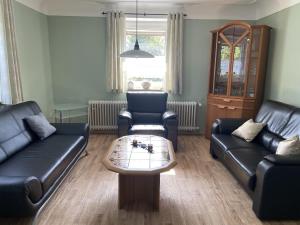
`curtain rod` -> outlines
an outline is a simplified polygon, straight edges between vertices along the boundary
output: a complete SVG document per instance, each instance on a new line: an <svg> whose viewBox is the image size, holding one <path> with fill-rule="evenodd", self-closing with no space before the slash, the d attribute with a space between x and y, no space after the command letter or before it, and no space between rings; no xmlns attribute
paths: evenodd
<svg viewBox="0 0 300 225"><path fill-rule="evenodd" d="M126 15L134 15L149 16L168 16L168 14L163 13L159 14L161 13L137 13L139 14L133 13L123 13ZM108 13L106 12L102 12L103 15L105 15ZM187 16L187 14L182 14L185 16Z"/></svg>

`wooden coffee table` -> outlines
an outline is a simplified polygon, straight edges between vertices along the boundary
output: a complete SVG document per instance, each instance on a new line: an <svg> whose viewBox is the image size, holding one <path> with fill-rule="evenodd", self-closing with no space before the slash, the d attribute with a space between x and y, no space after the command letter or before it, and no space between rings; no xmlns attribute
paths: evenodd
<svg viewBox="0 0 300 225"><path fill-rule="evenodd" d="M143 202L151 205L155 210L159 210L160 186L160 173L167 171L174 167L177 163L176 162L174 150L171 142L164 138L151 135L132 135L130 136L125 136L115 140L112 144L105 157L103 162L106 168L119 174L119 208L121 209L135 202ZM141 144L153 144L153 152L149 153ZM133 140L138 140L138 147L134 147L132 144Z"/></svg>

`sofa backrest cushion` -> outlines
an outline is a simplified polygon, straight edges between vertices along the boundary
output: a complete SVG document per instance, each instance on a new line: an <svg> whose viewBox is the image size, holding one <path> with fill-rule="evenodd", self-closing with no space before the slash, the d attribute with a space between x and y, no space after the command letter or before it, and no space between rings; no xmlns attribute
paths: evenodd
<svg viewBox="0 0 300 225"><path fill-rule="evenodd" d="M162 120L162 114L166 111L167 107L167 102L168 94L163 92L128 92L127 95L128 109L132 114L133 118L133 122L136 124L160 124Z"/></svg>
<svg viewBox="0 0 300 225"><path fill-rule="evenodd" d="M0 112L5 110L6 106L6 105L0 103Z"/></svg>
<svg viewBox="0 0 300 225"><path fill-rule="evenodd" d="M291 116L288 122L284 128L281 132L281 136L285 139L291 138L297 135L300 135L300 110L298 107L293 114Z"/></svg>
<svg viewBox="0 0 300 225"><path fill-rule="evenodd" d="M21 150L31 142L32 142L35 137L34 135L26 124L23 118L40 113L41 111L38 105L34 102L25 102L19 104L10 106L7 110L0 112L0 125L1 123L0 132L0 163L4 161L9 157L17 152Z"/></svg>
<svg viewBox="0 0 300 225"><path fill-rule="evenodd" d="M295 107L278 102L272 101L267 101L265 102L264 102L259 111L256 117L256 122L265 123L268 131L275 134L280 135L281 131L282 131L289 120L291 116L295 109Z"/></svg>
<svg viewBox="0 0 300 225"><path fill-rule="evenodd" d="M293 106L278 102L272 101L265 101L261 107L257 115L255 120L256 122L265 123L266 125L262 132L257 136L256 141L257 142L273 153L275 153L279 143L283 138L282 133L288 123L296 108Z"/></svg>
<svg viewBox="0 0 300 225"><path fill-rule="evenodd" d="M167 102L168 94L163 92L152 92L148 93L142 92L128 92L127 95L128 109L131 113L135 112L142 113L159 113L161 114L165 112L167 107Z"/></svg>

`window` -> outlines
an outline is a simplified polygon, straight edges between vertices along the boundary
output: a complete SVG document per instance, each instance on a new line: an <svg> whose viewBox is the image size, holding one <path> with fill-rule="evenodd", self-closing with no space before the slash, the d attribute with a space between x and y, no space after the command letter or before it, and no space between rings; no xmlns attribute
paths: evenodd
<svg viewBox="0 0 300 225"><path fill-rule="evenodd" d="M138 37L139 43L141 49L150 53L154 55L156 58L148 59L140 59L124 58L122 67L123 71L125 86L129 90L163 90L164 86L166 69L166 42L167 18L139 18ZM135 29L135 22L136 22L135 18L126 18L126 39L125 50L132 50L135 43Z"/></svg>

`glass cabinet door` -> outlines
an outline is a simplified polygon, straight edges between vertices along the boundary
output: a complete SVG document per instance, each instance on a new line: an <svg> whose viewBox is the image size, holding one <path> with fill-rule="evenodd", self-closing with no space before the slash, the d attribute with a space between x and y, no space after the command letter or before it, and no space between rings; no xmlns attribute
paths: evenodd
<svg viewBox="0 0 300 225"><path fill-rule="evenodd" d="M248 47L250 40L248 36L245 36L239 43L234 46L233 59L233 67L232 71L233 71L232 75L231 88L231 96L244 96L244 92L246 79L247 67L248 51L249 51Z"/></svg>
<svg viewBox="0 0 300 225"><path fill-rule="evenodd" d="M250 32L248 28L240 25L232 25L223 31L222 33L225 37L232 47L231 58L232 62L230 70L230 92L229 92L231 96L236 96L240 97L244 96L246 79L247 75L247 63L249 51L250 40L249 38Z"/></svg>
<svg viewBox="0 0 300 225"><path fill-rule="evenodd" d="M217 48L216 63L215 74L213 84L213 94L220 95L227 95L228 82L230 67L231 50L231 46L227 44L225 40L221 37L219 37Z"/></svg>
<svg viewBox="0 0 300 225"><path fill-rule="evenodd" d="M256 92L255 88L256 84L257 68L257 63L259 52L259 48L261 33L261 29L259 28L255 28L254 30L253 28L252 41L251 52L249 66L249 71L248 80L247 91L246 96L251 98L255 97L255 92Z"/></svg>
<svg viewBox="0 0 300 225"><path fill-rule="evenodd" d="M253 85L253 81L250 81L251 85L250 83L246 88L247 77L248 70L249 56L252 51L250 47L251 42L250 39L251 32L250 27L245 26L241 24L235 24L227 27L220 31L217 35L214 40L217 39L216 51L215 60L215 68L212 86L210 86L211 93L218 95L228 95L232 96L241 97L249 95L253 95ZM254 78L255 81L255 75Z"/></svg>

